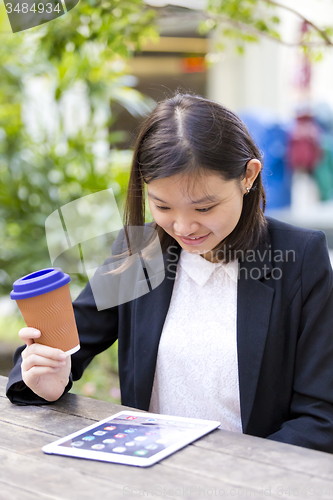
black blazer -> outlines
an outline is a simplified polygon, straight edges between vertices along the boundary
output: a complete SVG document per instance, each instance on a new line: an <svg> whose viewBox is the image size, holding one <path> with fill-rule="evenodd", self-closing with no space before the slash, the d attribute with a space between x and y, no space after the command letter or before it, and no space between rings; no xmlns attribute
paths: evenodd
<svg viewBox="0 0 333 500"><path fill-rule="evenodd" d="M333 276L324 233L292 226L267 217L269 236L269 248L260 247L240 261L237 303L237 338L241 414L243 433L333 453ZM96 354L108 348L118 337L119 345L119 371L122 399L122 404L148 411L153 383L159 340L170 302L177 263L182 248L176 242L172 254L166 252L163 256L166 274L161 284L147 294L117 307L97 312L89 283L73 304L80 337L81 349L72 356L72 375L74 380L79 379L83 371ZM16 365L9 376L7 394L11 401L18 404L40 404L46 402L32 393L22 382L20 366L22 346L15 354L14 359ZM71 388L71 380L65 391Z"/></svg>

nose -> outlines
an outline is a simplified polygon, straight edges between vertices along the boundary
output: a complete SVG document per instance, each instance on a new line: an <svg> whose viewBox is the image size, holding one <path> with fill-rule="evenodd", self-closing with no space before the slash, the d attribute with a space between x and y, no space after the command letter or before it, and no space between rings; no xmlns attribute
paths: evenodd
<svg viewBox="0 0 333 500"><path fill-rule="evenodd" d="M174 222L174 231L177 236L181 236L183 237L188 236L196 232L198 228L198 224L194 222L186 221L182 219L183 220L178 220Z"/></svg>

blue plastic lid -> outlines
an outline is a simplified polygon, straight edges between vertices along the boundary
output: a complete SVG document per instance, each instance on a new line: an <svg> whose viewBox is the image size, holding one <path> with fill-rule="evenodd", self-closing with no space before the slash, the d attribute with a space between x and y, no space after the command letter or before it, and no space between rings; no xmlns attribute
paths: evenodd
<svg viewBox="0 0 333 500"><path fill-rule="evenodd" d="M49 268L40 270L23 277L17 280L13 283L13 290L10 294L11 299L16 300L29 298L47 293L59 288L70 282L70 276L63 272L61 268Z"/></svg>

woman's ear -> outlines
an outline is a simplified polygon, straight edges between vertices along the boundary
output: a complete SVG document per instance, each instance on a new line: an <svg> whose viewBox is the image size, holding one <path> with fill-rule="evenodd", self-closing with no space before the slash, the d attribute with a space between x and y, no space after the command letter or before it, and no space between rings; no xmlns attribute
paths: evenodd
<svg viewBox="0 0 333 500"><path fill-rule="evenodd" d="M253 159L248 162L246 171L245 176L242 180L242 184L244 189L244 194L248 193L252 187L255 180L259 173L261 169L261 163L258 159Z"/></svg>

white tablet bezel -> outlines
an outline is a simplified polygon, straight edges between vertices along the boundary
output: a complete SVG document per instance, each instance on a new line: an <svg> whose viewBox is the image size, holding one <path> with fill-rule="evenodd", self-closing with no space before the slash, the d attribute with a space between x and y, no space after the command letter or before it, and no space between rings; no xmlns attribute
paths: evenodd
<svg viewBox="0 0 333 500"><path fill-rule="evenodd" d="M175 452L196 440L220 426L220 422L215 421L165 415L135 411L121 411L80 430L42 447L42 451L47 454L55 454L101 461L143 467L150 466ZM59 446L70 439L74 438L103 424L124 415L149 418L153 418L157 420L169 419L175 422L184 422L190 424L205 424L204 428L190 430L184 439L180 439L175 443L158 452L152 456L147 458L138 456L134 457L126 455L118 455L99 451L76 448L67 448Z"/></svg>

